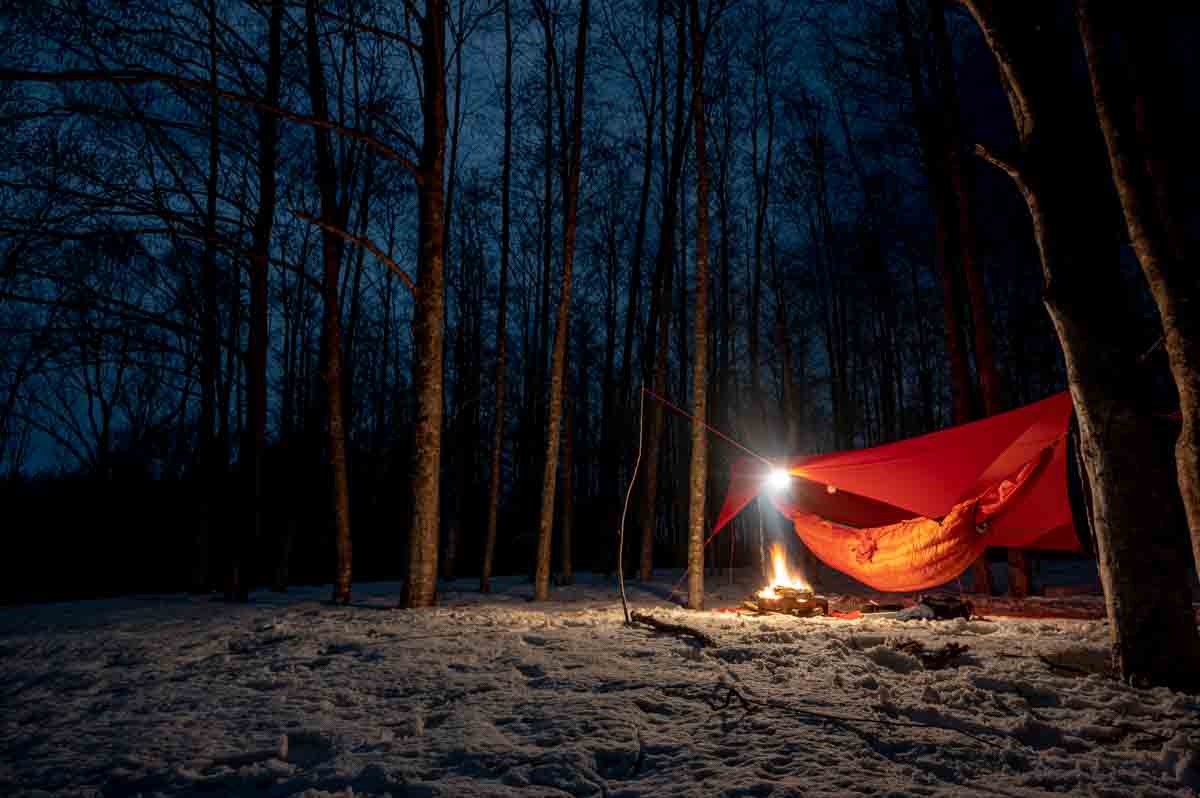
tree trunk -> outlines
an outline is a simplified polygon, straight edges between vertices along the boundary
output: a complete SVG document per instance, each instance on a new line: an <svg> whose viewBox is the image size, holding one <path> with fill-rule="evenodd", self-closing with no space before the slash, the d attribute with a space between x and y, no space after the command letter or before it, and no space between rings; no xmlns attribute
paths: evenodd
<svg viewBox="0 0 1200 798"><path fill-rule="evenodd" d="M751 298L749 352L751 380L751 418L755 420L751 440L760 445L765 443L769 435L766 419L766 403L760 393L759 369L760 365L761 315L761 288L764 259L764 248L773 166L775 122L774 99L770 85L769 40L755 42L756 49L761 48L755 65L754 86L755 109L754 128L751 132L752 158L755 181L754 266ZM767 129L765 152L760 170L758 151L758 90L760 77L763 88ZM768 37L769 21L760 19L760 28L756 37Z"/></svg>
<svg viewBox="0 0 1200 798"><path fill-rule="evenodd" d="M258 204L253 225L252 253L250 273L250 318L247 354L247 385L248 401L246 411L245 438L242 449L246 465L245 476L251 514L250 540L260 540L262 533L263 473L267 418L267 380L269 324L269 255L277 200L276 175L278 116L272 113L259 113L258 153ZM269 48L265 102L270 107L278 106L282 76L282 0L272 0L269 25ZM275 578L275 589L285 588L291 544L289 531L281 536L274 554L276 561L275 574L284 576L284 581Z"/></svg>
<svg viewBox="0 0 1200 798"><path fill-rule="evenodd" d="M210 0L208 12L209 38L209 77L213 92L210 105L209 158L206 186L205 243L201 272L202 303L199 381L200 391L199 435L196 464L197 488L201 510L193 557L192 586L194 591L203 592L208 588L211 541L215 533L222 536L235 533L221 531L216 509L220 492L217 476L223 464L217 462L220 448L216 428L217 404L217 385L220 363L218 279L216 257L216 227L220 164L220 108L216 90L218 75L216 36L216 0Z"/></svg>
<svg viewBox="0 0 1200 798"><path fill-rule="evenodd" d="M958 250L972 316L975 366L985 415L990 416L1003 410L998 372L995 365L991 316L988 304L986 287L978 262L973 208L970 195L969 166L963 162L960 113L955 80L952 50L945 26L945 0L930 0L929 9L931 27L940 63L940 107L942 118L942 139L945 155L945 164L950 190L956 203Z"/></svg>
<svg viewBox="0 0 1200 798"><path fill-rule="evenodd" d="M945 26L945 0L929 0L930 28L934 39L941 68L939 72L939 102L942 124L939 140L942 146L946 180L957 211L956 226L959 259L967 291L974 337L974 361L985 417L1002 411L999 378L994 359L992 328L984 280L978 264L974 217L967 177L969 168L963 163L959 108L955 84L953 55ZM1027 595L1030 583L1030 558L1022 551L1009 551L1007 559L1009 591L1014 597ZM972 564L972 574L975 592L990 594L993 588L991 573L985 553Z"/></svg>
<svg viewBox="0 0 1200 798"><path fill-rule="evenodd" d="M688 607L697 610L704 609L704 542L707 477L708 473L707 431L704 424L707 416L708 280L709 250L708 177L705 133L706 122L703 93L704 83L704 43L705 31L701 29L698 0L690 0L692 56L692 113L695 136L695 167L697 182L697 217L695 265L695 296L692 393L693 397L692 448L690 470L688 556L689 575L688 588Z"/></svg>
<svg viewBox="0 0 1200 798"><path fill-rule="evenodd" d="M575 57L575 75L571 125L572 137L570 160L564 193L564 236L563 267L552 357L547 420L547 434L535 577L535 599L541 601L549 598L550 559L561 426L561 410L569 325L573 264L576 235L581 162L583 98L590 0L582 0Z"/></svg>
<svg viewBox="0 0 1200 798"><path fill-rule="evenodd" d="M440 507L440 483L443 404L444 254L444 175L447 128L445 65L445 0L426 0L420 42L424 88L423 109L423 137L418 166L419 260L415 316L413 322L415 358L414 377L417 416L414 427L412 487L413 493L413 518L410 530L407 576L401 601L403 606L411 608L432 606L436 602Z"/></svg>
<svg viewBox="0 0 1200 798"><path fill-rule="evenodd" d="M480 585L481 592L489 594L496 542L503 448L507 354L508 275L511 244L511 192L513 104L512 86L513 72L513 45L511 11L511 0L504 0L505 50L504 136L501 177L501 243L497 330L497 349L495 375L495 397L494 426L491 452L485 546Z"/></svg>
<svg viewBox="0 0 1200 798"><path fill-rule="evenodd" d="M559 585L573 585L574 531L574 409L575 401L569 398L564 403L564 421L562 447L562 493L560 526L561 538Z"/></svg>
<svg viewBox="0 0 1200 798"><path fill-rule="evenodd" d="M331 472L332 497L336 558L333 597L335 603L350 603L352 555L350 531L348 470L345 439L339 280L342 250L341 238L324 228L321 235L323 263L322 294L324 310L322 318L323 361L322 368L327 406L327 455ZM313 128L316 145L322 222L335 228L341 226L338 198L338 183L329 128L317 126ZM329 119L316 18L316 0L306 0L306 55L310 93L314 117L323 121Z"/></svg>
<svg viewBox="0 0 1200 798"><path fill-rule="evenodd" d="M1080 435L1080 446L1092 492L1094 531L1116 668L1124 680L1195 690L1200 669L1200 647L1190 596L1185 540L1163 521L1164 509L1177 504L1168 458L1158 451L1140 381L1128 379L1136 361L1125 330L1112 320L1129 317L1114 245L1106 252L1095 221L1106 213L1103 183L1098 183L1087 136L1092 130L1072 105L1070 50L1051 5L1031 0L963 0L979 25L995 57L1018 130L1020 149L1018 159L1002 159L979 147L980 154L1011 176L1027 203L1046 281L1045 303L1063 349Z"/></svg>
<svg viewBox="0 0 1200 798"><path fill-rule="evenodd" d="M1173 217L1169 210L1165 172L1161 167L1147 113L1155 108L1148 99L1154 81L1140 80L1132 86L1137 98L1124 113L1117 107L1119 100L1110 81L1111 63L1106 54L1114 29L1106 5L1095 6L1090 0L1076 0L1077 20L1084 47L1096 110L1105 141L1113 179L1123 210L1132 247L1148 283L1160 315L1170 369L1177 388L1182 424L1175 451L1177 478L1190 529L1194 561L1200 570L1200 317L1200 278L1182 250L1183 236L1170 234ZM1154 58L1135 33L1133 48L1140 60ZM1131 115L1140 123L1137 137L1128 127ZM1144 161L1139 170L1138 156Z"/></svg>
<svg viewBox="0 0 1200 798"><path fill-rule="evenodd" d="M683 90L688 68L685 19L681 10L677 21L675 108L669 168L665 176L665 188L649 326L658 325L653 334L648 328L646 353L642 361L648 364L650 352L654 353L651 381L653 391L661 396L665 385L670 331L669 326L675 255L675 231L677 220L679 191L691 117L689 99ZM642 531L639 579L647 581L653 577L653 546L657 512L660 439L662 435L663 413L661 402L653 401L649 407L649 422L644 435L645 474L642 497ZM664 108L661 133L665 152L666 121Z"/></svg>
<svg viewBox="0 0 1200 798"><path fill-rule="evenodd" d="M922 153L929 183L930 197L935 213L935 260L942 288L942 306L945 329L946 352L950 368L954 425L971 421L970 385L971 381L969 365L963 339L958 300L957 282L952 261L953 238L956 215L950 205L949 182L944 163L943 136L937 135L940 127L934 124L923 83L919 52L911 27L906 0L897 0L898 21Z"/></svg>
<svg viewBox="0 0 1200 798"><path fill-rule="evenodd" d="M648 210L654 161L654 131L659 88L663 82L663 44L664 0L658 0L656 15L656 44L655 73L657 77L652 81L643 136L643 160L637 217L630 268L620 375L619 396L626 407L631 408L639 404L631 394L633 342L639 319L639 304L642 287L642 263L646 234Z"/></svg>
<svg viewBox="0 0 1200 798"><path fill-rule="evenodd" d="M943 108L941 119L936 121L923 84L919 53L908 15L908 0L897 0L898 21L918 131L935 217L935 260L942 291L942 303L946 353L950 368L952 403L952 424L959 425L971 421L971 374L964 340L958 295L958 281L952 258L953 240L958 240L959 255L965 269L968 258L974 264L974 252L970 242L965 240L960 223L963 216L969 217L969 207L961 200L957 206L958 213L951 207L953 188L951 142L948 136L947 109ZM971 566L974 593L991 594L993 586L987 560L984 553ZM940 11L935 0L928 10L932 19L937 18ZM947 81L943 81L943 107L950 90ZM952 61L943 65L946 72L953 70Z"/></svg>

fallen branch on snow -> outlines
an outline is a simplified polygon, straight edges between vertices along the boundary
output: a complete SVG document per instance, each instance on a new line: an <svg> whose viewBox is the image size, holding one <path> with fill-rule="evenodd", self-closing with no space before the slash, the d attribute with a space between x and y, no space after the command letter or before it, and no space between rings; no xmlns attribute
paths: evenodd
<svg viewBox="0 0 1200 798"><path fill-rule="evenodd" d="M969 651L969 646L952 642L947 643L941 647L929 651L921 641L909 639L903 639L892 642L892 648L917 658L927 670L937 670L958 666L960 658Z"/></svg>
<svg viewBox="0 0 1200 798"><path fill-rule="evenodd" d="M718 683L710 695L704 697L704 701L715 711L722 711L729 708L735 698L744 710L749 713L762 709L768 710L772 709L836 723L846 727L852 727L856 724L867 723L893 727L938 729L959 734L987 746L994 746L992 742L976 734L951 725L916 721L900 721L875 717L840 715L819 712L776 701L764 701L747 696L734 685L722 683ZM1010 733L990 729L986 731L998 737L1011 738ZM720 701L718 697L723 688L726 692L724 701Z"/></svg>
<svg viewBox="0 0 1200 798"><path fill-rule="evenodd" d="M646 626L657 631L695 639L704 647L718 647L718 642L703 631L685 625L666 622L644 613L633 611L630 616L630 624Z"/></svg>

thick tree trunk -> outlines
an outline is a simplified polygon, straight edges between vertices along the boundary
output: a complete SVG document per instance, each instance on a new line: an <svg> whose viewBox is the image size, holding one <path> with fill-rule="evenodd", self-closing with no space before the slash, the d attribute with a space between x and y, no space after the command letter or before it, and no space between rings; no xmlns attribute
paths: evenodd
<svg viewBox="0 0 1200 798"><path fill-rule="evenodd" d="M582 0L575 57L575 79L571 126L572 130L571 152L564 194L564 234L563 267L552 356L547 419L547 438L542 485L543 485L538 538L534 598L539 601L549 599L550 561L561 424L561 412L567 343L569 336L569 314L571 299L574 253L577 228L578 200L581 164L583 99L590 0Z"/></svg>
<svg viewBox="0 0 1200 798"><path fill-rule="evenodd" d="M333 597L334 603L350 603L351 594L352 554L350 532L348 467L345 442L339 279L342 253L341 238L325 228L322 232L323 275L322 280L323 315L322 320L322 370L327 408L326 448L330 470L336 557ZM330 130L314 126L316 146L322 222L332 227L341 227L338 199L338 183ZM314 117L320 120L329 119L316 18L316 0L306 0L306 55L310 93Z"/></svg>
<svg viewBox="0 0 1200 798"><path fill-rule="evenodd" d="M1158 449L1140 381L1128 379L1136 358L1123 328L1112 320L1129 317L1114 246L1104 251L1105 237L1096 235L1096 217L1105 213L1103 183L1097 183L1087 123L1072 102L1070 50L1051 5L1035 0L963 0L982 30L996 60L1018 130L1021 151L1017 159L1001 159L980 148L981 154L1012 177L1028 204L1046 283L1045 303L1062 346L1080 434L1080 447L1091 487L1093 526L1116 667L1124 680L1195 690L1200 672L1200 645L1190 598L1185 541L1169 523L1163 523L1164 509L1177 504L1169 460Z"/></svg>
<svg viewBox="0 0 1200 798"><path fill-rule="evenodd" d="M416 309L413 325L415 354L414 375L416 402L412 480L413 518L410 529L407 575L401 600L403 606L411 608L432 606L436 602L440 507L440 483L443 406L444 249L444 175L447 128L445 65L445 0L426 0L421 27L422 40L420 44L424 87L423 116L423 138L418 167L419 258Z"/></svg>
<svg viewBox="0 0 1200 798"><path fill-rule="evenodd" d="M1084 47L1096 110L1105 141L1113 180L1120 199L1132 247L1148 283L1159 312L1171 371L1178 391L1182 426L1176 445L1176 472L1191 534L1194 562L1200 570L1200 276L1182 251L1183 236L1172 236L1164 169L1160 168L1146 111L1152 83L1143 79L1133 86L1136 99L1122 112L1110 76L1109 43L1115 29L1105 4L1095 4L1090 0L1076 0L1078 26ZM1134 51L1147 61L1150 57L1134 33ZM1140 123L1137 137L1128 127L1132 116Z"/></svg>
<svg viewBox="0 0 1200 798"><path fill-rule="evenodd" d="M504 126L504 137L501 176L501 243L497 330L497 349L495 375L495 400L493 437L491 451L485 546L480 585L481 592L488 594L494 561L498 518L504 431L508 331L507 330L508 280L511 243L511 192L513 104L512 86L513 74L513 44L511 10L511 0L504 0L505 50Z"/></svg>
<svg viewBox="0 0 1200 798"><path fill-rule="evenodd" d="M703 92L704 84L704 43L705 31L701 29L698 0L690 0L692 56L692 113L695 136L695 166L697 182L697 227L696 231L694 337L692 369L693 417L691 437L688 544L688 607L697 610L704 608L704 542L707 477L708 473L707 431L705 421L707 416L708 292L709 235L707 156L705 134L706 121Z"/></svg>

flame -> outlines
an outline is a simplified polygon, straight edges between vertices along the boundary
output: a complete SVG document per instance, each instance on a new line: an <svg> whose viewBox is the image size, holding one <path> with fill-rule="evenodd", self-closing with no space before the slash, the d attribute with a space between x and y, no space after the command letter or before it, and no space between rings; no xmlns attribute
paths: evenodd
<svg viewBox="0 0 1200 798"><path fill-rule="evenodd" d="M801 575L792 575L788 569L786 557L783 548L780 544L773 544L772 549L772 558L773 574L771 584L758 592L758 597L771 599L778 598L777 587L784 587L798 590L811 591L811 587Z"/></svg>

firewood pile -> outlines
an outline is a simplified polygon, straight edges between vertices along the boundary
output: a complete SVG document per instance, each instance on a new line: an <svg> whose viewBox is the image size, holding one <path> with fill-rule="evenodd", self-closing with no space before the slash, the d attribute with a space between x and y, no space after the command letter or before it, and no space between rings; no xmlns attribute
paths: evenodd
<svg viewBox="0 0 1200 798"><path fill-rule="evenodd" d="M770 591L771 595L755 594L742 603L744 609L760 614L778 613L801 617L825 616L829 614L829 601L825 597L816 595L812 591L776 586Z"/></svg>

